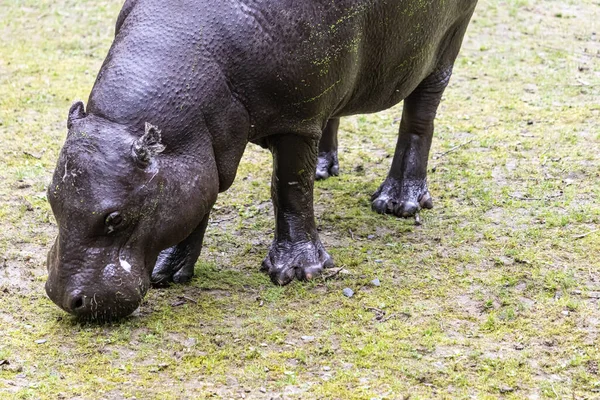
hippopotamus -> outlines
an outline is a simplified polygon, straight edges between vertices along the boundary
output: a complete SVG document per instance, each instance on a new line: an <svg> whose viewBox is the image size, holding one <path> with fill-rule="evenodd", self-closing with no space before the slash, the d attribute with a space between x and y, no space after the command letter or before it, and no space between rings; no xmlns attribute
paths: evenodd
<svg viewBox="0 0 600 400"><path fill-rule="evenodd" d="M477 0L126 0L118 17L114 40L98 74L86 106L77 100L70 108L67 121L68 132L47 195L58 225L58 235L47 257L47 294L59 307L81 318L103 320L124 317L136 310L150 286L187 282L192 278L211 211L219 193L229 189L248 142L269 149L273 156L271 194L275 217L275 236L261 267L277 285L312 279L334 263L320 240L314 219L313 180L338 175L337 136L340 117L383 110L404 101L395 154L388 174L372 197L372 210L405 218L433 205L425 178L436 113Z"/></svg>

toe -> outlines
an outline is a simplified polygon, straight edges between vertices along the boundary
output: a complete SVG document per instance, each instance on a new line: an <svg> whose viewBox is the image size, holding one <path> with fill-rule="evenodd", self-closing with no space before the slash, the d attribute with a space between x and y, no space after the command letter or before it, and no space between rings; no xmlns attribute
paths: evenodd
<svg viewBox="0 0 600 400"><path fill-rule="evenodd" d="M425 209L431 209L433 208L433 204L431 196L429 192L427 191L421 198L419 201L420 206Z"/></svg>
<svg viewBox="0 0 600 400"><path fill-rule="evenodd" d="M309 266L295 269L295 274L296 278L303 281L307 281L313 279L318 276L322 274L324 268L320 265L312 265L314 266Z"/></svg>
<svg viewBox="0 0 600 400"><path fill-rule="evenodd" d="M410 217L415 215L419 208L418 204L414 202L410 201L406 201L399 204L399 206L395 207L394 210L394 214L397 216L405 218Z"/></svg>
<svg viewBox="0 0 600 400"><path fill-rule="evenodd" d="M191 274L186 270L182 269L173 275L173 282L177 284L181 284L189 282L192 279L193 275L193 269Z"/></svg>
<svg viewBox="0 0 600 400"><path fill-rule="evenodd" d="M386 201L382 199L375 199L372 203L372 210L380 214L385 214L387 210L387 201Z"/></svg>
<svg viewBox="0 0 600 400"><path fill-rule="evenodd" d="M315 175L315 179L317 180L321 180L326 179L329 177L329 173L328 173L327 169L323 168L317 168Z"/></svg>
<svg viewBox="0 0 600 400"><path fill-rule="evenodd" d="M262 272L269 272L272 268L272 264L269 255L267 255L267 256L263 261L261 265L260 270Z"/></svg>
<svg viewBox="0 0 600 400"><path fill-rule="evenodd" d="M276 269L268 272L273 283L282 286L286 285L292 281L296 275L295 268L286 268L282 269Z"/></svg>
<svg viewBox="0 0 600 400"><path fill-rule="evenodd" d="M338 176L339 174L339 166L336 162L336 164L332 165L329 171L332 176Z"/></svg>

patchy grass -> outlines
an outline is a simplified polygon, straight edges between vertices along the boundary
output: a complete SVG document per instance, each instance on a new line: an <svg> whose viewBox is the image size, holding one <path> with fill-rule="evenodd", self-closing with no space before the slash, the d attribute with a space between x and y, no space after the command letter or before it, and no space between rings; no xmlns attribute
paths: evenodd
<svg viewBox="0 0 600 400"><path fill-rule="evenodd" d="M341 177L316 183L317 217L323 241L344 271L331 279L276 288L258 269L274 231L269 197L270 155L250 145L233 187L220 197L206 236L205 247L192 284L151 291L137 315L118 324L80 325L53 305L44 293L45 255L57 230L44 193L65 134L66 113L73 98L86 98L110 42L119 1L6 1L0 2L0 183L0 359L10 362L0 366L0 398L220 398L285 399L514 398L600 398L599 352L600 296L600 126L600 6L597 1L481 0L439 114L428 179L436 207L422 214L423 225L370 212L369 197L387 173L395 143L400 106L379 114L343 119L341 130ZM341 295L346 286L357 292L351 299ZM378 277L380 288L369 282Z"/></svg>

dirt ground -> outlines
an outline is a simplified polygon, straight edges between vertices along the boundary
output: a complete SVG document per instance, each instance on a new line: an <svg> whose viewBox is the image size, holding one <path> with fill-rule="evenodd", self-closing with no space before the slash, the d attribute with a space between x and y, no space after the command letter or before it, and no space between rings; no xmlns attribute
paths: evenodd
<svg viewBox="0 0 600 400"><path fill-rule="evenodd" d="M73 99L86 99L111 40L120 1L0 1L0 394L0 398L84 399L181 398L250 399L395 399L468 398L487 399L600 398L600 3L596 0L480 0L439 112L429 167L429 184L436 208L421 213L422 224L372 213L369 198L386 175L394 149L401 105L382 113L343 119L340 134L340 177L316 183L317 220L322 240L341 270L330 278L276 288L258 269L273 235L273 211L269 198L270 154L250 144L232 188L219 196L192 283L149 292L139 311L122 322L102 325L81 324L57 308L44 294L45 257L57 231L45 194L66 130L66 113ZM348 299L341 292L350 287L356 294Z"/></svg>

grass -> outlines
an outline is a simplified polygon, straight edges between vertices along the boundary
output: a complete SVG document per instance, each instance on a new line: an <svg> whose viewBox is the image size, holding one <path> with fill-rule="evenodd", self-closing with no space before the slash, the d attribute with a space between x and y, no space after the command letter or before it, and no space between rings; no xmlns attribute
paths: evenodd
<svg viewBox="0 0 600 400"><path fill-rule="evenodd" d="M86 98L110 43L119 1L7 1L0 4L0 159L0 359L10 362L0 366L0 398L201 398L294 399L565 398L588 399L600 397L599 353L600 293L600 158L599 36L600 6L593 0L543 2L539 0L480 1L438 116L428 179L436 208L421 214L423 225L370 212L369 197L387 173L395 143L401 106L382 113L344 119L341 128L341 177L316 183L317 219L324 244L344 271L332 279L275 288L258 269L273 234L272 208L269 201L270 154L250 145L232 188L219 198L192 284L150 291L138 314L114 325L81 325L55 307L44 294L45 255L57 231L44 193L65 135L66 112L73 98ZM351 299L341 295L346 286L357 292ZM376 276L382 283L378 288L370 283Z"/></svg>

